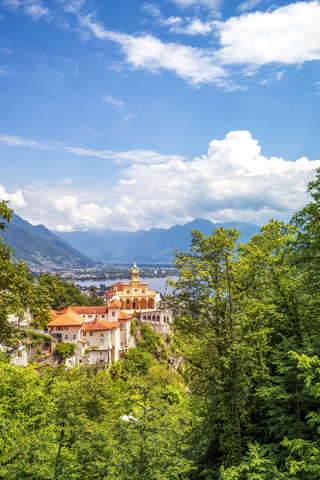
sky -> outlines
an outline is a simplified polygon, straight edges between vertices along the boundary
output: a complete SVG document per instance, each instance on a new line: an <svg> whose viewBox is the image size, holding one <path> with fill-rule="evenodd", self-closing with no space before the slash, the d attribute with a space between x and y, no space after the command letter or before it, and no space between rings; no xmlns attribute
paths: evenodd
<svg viewBox="0 0 320 480"><path fill-rule="evenodd" d="M239 221L263 225L272 218L287 221L310 200L306 187L320 166L320 1L298 2L259 0L231 1L223 0L0 0L0 199L9 200L9 206L19 215L33 224L42 224L51 230L64 231L95 229L134 230L183 224L195 218L205 218L214 222Z"/></svg>

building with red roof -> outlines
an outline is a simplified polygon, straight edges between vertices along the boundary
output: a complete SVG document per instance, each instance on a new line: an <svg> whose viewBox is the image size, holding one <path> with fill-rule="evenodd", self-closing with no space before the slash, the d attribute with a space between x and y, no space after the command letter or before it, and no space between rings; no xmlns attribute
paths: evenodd
<svg viewBox="0 0 320 480"><path fill-rule="evenodd" d="M112 360L117 361L120 357L121 352L130 347L130 331L132 315L120 310L120 301L115 299L107 306L91 307L81 306L69 307L61 311L50 310L51 321L47 324L47 329L52 336L59 342L75 343L77 345L75 357L75 364L78 365L87 363L91 364L98 363L110 363Z"/></svg>
<svg viewBox="0 0 320 480"><path fill-rule="evenodd" d="M149 289L148 284L140 282L139 273L139 269L135 261L133 267L131 268L130 281L129 283L118 282L110 286L110 288L106 293L106 299L107 305L116 298L120 301L121 309L129 312L149 310L156 309L161 299L159 293L153 289Z"/></svg>

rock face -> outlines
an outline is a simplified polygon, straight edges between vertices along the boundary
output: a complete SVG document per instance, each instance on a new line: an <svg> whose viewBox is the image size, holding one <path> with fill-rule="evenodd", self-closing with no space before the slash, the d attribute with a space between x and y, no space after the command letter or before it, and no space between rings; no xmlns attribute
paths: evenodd
<svg viewBox="0 0 320 480"><path fill-rule="evenodd" d="M39 270L60 269L86 268L95 266L95 262L71 246L65 241L52 233L43 225L34 226L17 215L13 214L12 220L4 232L0 233L6 244L13 250L13 258L16 262L21 259L27 263L30 268Z"/></svg>

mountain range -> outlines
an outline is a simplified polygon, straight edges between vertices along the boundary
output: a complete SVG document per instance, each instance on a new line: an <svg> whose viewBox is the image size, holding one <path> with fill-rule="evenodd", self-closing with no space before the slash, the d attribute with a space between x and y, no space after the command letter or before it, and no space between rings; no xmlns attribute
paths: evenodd
<svg viewBox="0 0 320 480"><path fill-rule="evenodd" d="M55 232L55 234L89 257L99 262L118 264L132 262L134 258L138 263L167 263L172 261L172 250L176 249L186 251L190 246L191 239L190 232L196 230L203 232L206 235L210 235L214 229L221 227L228 228L237 228L242 233L241 242L247 242L253 234L259 232L260 227L249 223L236 222L218 223L214 223L208 220L200 219L196 219L184 225L176 225L168 229L160 228L153 228L147 231L141 230L133 232L125 231L114 231L110 229L67 232Z"/></svg>
<svg viewBox="0 0 320 480"><path fill-rule="evenodd" d="M172 259L172 250L178 249L184 251L188 250L191 240L190 232L194 230L202 231L205 235L210 235L214 229L221 227L228 228L237 228L242 234L241 241L247 242L251 236L259 231L259 227L253 224L237 222L217 223L202 219L196 219L184 225L176 225L168 229L160 228L153 228L147 231L141 230L133 232L127 231L114 231L110 229L67 232L52 232L42 225L34 226L14 213L12 220L4 232L0 234L8 246L14 250L13 260L23 259L32 269L42 270L62 270L94 267L101 263L112 264L120 264L131 263L134 259L141 264L171 263Z"/></svg>
<svg viewBox="0 0 320 480"><path fill-rule="evenodd" d="M5 230L0 235L8 246L13 250L13 260L16 261L20 259L24 260L30 268L38 270L62 269L86 268L93 267L96 263L85 255L78 251L63 240L55 235L42 225L34 226L14 213L12 219Z"/></svg>

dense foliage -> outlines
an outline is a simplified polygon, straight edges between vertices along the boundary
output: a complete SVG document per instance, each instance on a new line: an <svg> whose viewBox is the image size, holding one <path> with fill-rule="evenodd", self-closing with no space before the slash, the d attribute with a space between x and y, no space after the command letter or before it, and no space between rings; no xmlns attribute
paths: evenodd
<svg viewBox="0 0 320 480"><path fill-rule="evenodd" d="M184 456L186 437L190 423L186 407L187 397L181 386L174 380L154 370L150 375L122 380L112 380L107 372L75 368L69 371L50 367L40 375L30 367L22 369L2 364L0 371L0 430L0 479L7 480L84 480L154 480L187 478L183 475L189 468L189 463ZM170 387L182 393L172 401L167 401L166 390Z"/></svg>
<svg viewBox="0 0 320 480"><path fill-rule="evenodd" d="M107 371L79 367L66 372L63 366L38 372L32 368L18 368L2 364L0 374L0 480L41 479L152 480L320 480L320 360L318 356L320 343L320 172L308 188L313 200L293 217L291 225L272 220L244 245L237 230L216 229L209 237L194 231L189 252L176 251L174 263L181 273L177 282L171 282L173 289L169 302L175 313L174 335L163 339L148 326L133 322L132 333L136 338L137 348L128 350L123 358ZM24 268L11 265L9 253L3 245L1 271L3 299L2 316L4 326L8 305L25 306L21 285L29 285ZM178 373L170 367L171 354L182 361ZM17 284L5 276L4 266L16 272ZM49 289L50 277L40 280L36 286ZM11 337L4 327L2 334L8 344Z"/></svg>
<svg viewBox="0 0 320 480"><path fill-rule="evenodd" d="M55 310L62 310L70 306L100 306L105 304L103 298L98 296L98 292L96 286L91 286L89 290L90 293L89 296L82 294L74 282L62 278L57 274L53 276L49 274L45 274L40 276L40 281L44 282L49 281L54 281L56 287L55 291L52 295L51 308Z"/></svg>
<svg viewBox="0 0 320 480"><path fill-rule="evenodd" d="M21 261L17 263L12 262L12 252L0 237L0 338L0 342L6 349L10 349L17 342L17 336L10 326L7 321L7 315L11 313L18 313L29 308L35 319L35 325L45 325L49 320L48 312L50 308L52 299L52 295L57 288L52 278L47 278L45 282L35 280L30 274L25 263ZM3 201L0 204L0 219L5 220L0 223L0 230L4 229L11 218L12 211L8 208L7 202Z"/></svg>

